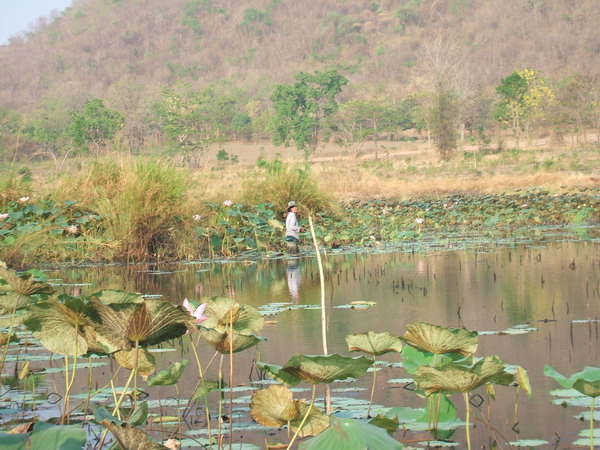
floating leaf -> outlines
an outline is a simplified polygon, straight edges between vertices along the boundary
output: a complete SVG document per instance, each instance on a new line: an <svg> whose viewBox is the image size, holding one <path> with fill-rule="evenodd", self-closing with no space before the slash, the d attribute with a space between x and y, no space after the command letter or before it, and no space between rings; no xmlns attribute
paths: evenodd
<svg viewBox="0 0 600 450"><path fill-rule="evenodd" d="M422 350L436 354L449 353L459 353L466 356L472 355L477 349L478 343L477 336L477 332L459 328L451 328L433 325L425 322L414 322L407 325L405 334L400 338L410 345Z"/></svg>
<svg viewBox="0 0 600 450"><path fill-rule="evenodd" d="M526 370L519 366L516 366L516 380L520 388L526 393L529 398L533 395L532 391L530 381Z"/></svg>
<svg viewBox="0 0 600 450"><path fill-rule="evenodd" d="M371 424L352 419L338 419L332 416L330 427L318 435L305 442L301 443L299 448L303 450L342 449L403 449L402 444L391 438L386 431Z"/></svg>
<svg viewBox="0 0 600 450"><path fill-rule="evenodd" d="M377 356L385 354L394 351L399 353L402 349L402 342L399 337L393 335L387 332L379 333L378 334L371 331L364 333L348 334L345 338L349 348L349 351L360 351Z"/></svg>
<svg viewBox="0 0 600 450"><path fill-rule="evenodd" d="M176 362L170 365L168 369L162 370L148 381L148 386L161 385L172 385L177 383L189 361L184 359L180 364L180 362Z"/></svg>

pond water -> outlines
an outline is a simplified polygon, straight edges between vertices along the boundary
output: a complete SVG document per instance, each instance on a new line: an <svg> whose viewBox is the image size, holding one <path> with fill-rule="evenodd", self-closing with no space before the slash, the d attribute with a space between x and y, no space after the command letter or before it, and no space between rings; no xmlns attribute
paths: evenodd
<svg viewBox="0 0 600 450"><path fill-rule="evenodd" d="M561 398L549 394L561 386L542 374L546 363L568 376L588 366L599 366L600 270L600 241L564 241L540 245L482 246L469 250L442 248L419 252L327 254L324 259L329 352L351 356L344 338L347 334L370 331L403 335L408 322L421 321L452 327L464 327L481 333L476 357L497 355L508 364L522 366L529 374L533 391L532 399L521 392L518 397L518 426L514 426L516 388L496 386L496 400L489 404L483 388L477 391L484 403L474 408L481 417L489 418L495 431L475 420L471 433L473 448L489 448L491 433L501 445L521 439L541 439L558 448L568 448L589 425L579 420L586 406L559 406ZM254 348L234 355L234 442L264 446L265 440L288 442L285 432L253 426L247 414L252 389L265 387L254 382L261 378L252 365L253 359L282 365L295 353L322 354L319 270L313 254L294 258L282 257L257 261L200 262L146 266L98 266L48 272L58 289L73 295L87 295L102 289L124 289L181 303L184 298L199 300L202 296L225 296L262 310L269 322L260 333L267 340ZM396 406L424 407L425 401L410 390L410 375L401 367L379 364L374 414ZM368 373L354 383L332 383L334 405L347 417L365 417L372 375ZM199 379L187 337L156 354L160 369L184 358L191 361L178 387L184 404ZM65 388L62 373L41 374L36 389L41 400L36 410L42 417L56 415L56 408L44 399ZM137 386L147 391L156 406L151 413L176 416L173 406L176 393L172 386L145 389L141 380ZM193 439L206 438L202 408L195 403L181 431ZM107 359L98 359L92 374L94 387L104 385L112 370ZM397 431L393 437L417 448L425 448L426 433ZM12 391L12 404L4 394L2 421L11 419L10 411L22 410L23 401ZM88 370L83 368L75 383L75 393L83 398L87 390ZM175 427L156 423L148 427L156 438L168 438ZM53 361L31 361L32 370L62 366L63 360L57 356ZM200 343L201 362L207 364L214 352L207 344ZM399 354L382 355L378 360L393 363L402 362ZM301 384L294 398L310 398L309 387ZM466 446L464 427L452 437L462 447ZM20 348L20 360L44 352ZM462 396L451 396L464 420ZM350 307L356 301L375 302L370 306ZM208 371L216 378L217 357ZM121 373L117 385L123 386L128 373ZM12 346L9 355L15 360L18 347ZM228 412L229 390L224 395ZM227 356L224 371L229 371Z"/></svg>

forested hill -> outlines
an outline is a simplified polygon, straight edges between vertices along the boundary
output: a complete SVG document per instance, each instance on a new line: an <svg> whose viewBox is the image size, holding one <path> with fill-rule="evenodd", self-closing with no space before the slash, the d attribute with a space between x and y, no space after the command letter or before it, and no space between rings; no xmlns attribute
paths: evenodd
<svg viewBox="0 0 600 450"><path fill-rule="evenodd" d="M103 99L104 103L129 118L141 117L152 101L161 98L163 88L188 83L192 89L203 89L211 85L221 85L256 105L269 99L274 83L290 83L295 73L335 69L350 80L340 98L346 101L376 90L390 97L412 95L427 89L441 76L450 73L462 83L462 88L491 93L502 78L519 69L531 68L556 82L575 74L590 76L600 73L600 10L596 0L179 0L74 0L73 5L57 17L41 19L31 32L13 37L8 45L0 46L0 108L28 115L32 121L44 116L62 120L65 111L76 110L91 98Z"/></svg>

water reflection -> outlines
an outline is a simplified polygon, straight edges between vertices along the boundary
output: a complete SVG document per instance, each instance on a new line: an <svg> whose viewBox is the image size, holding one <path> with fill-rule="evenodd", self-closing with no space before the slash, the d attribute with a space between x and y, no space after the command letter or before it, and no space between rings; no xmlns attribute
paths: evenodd
<svg viewBox="0 0 600 450"><path fill-rule="evenodd" d="M301 278L299 262L299 258L295 258L287 260L286 265L287 283L290 296L293 303L298 303L300 299L300 290Z"/></svg>
<svg viewBox="0 0 600 450"><path fill-rule="evenodd" d="M477 356L497 355L510 364L520 365L528 371L535 394L532 399L519 401L520 419L524 437L552 440L558 435L567 437L561 448L583 427L571 417L578 411L551 405L550 391L556 388L553 381L542 375L544 363L550 364L562 373L571 374L587 365L599 366L600 340L597 320L600 315L600 244L596 242L559 242L538 247L516 245L509 247L482 246L478 251L442 251L416 253L327 255L324 261L326 296L329 319L328 337L330 351L348 355L345 334L369 331L403 334L407 323L422 320L440 325L498 332L524 323L538 331L516 335L481 335ZM104 288L124 289L162 297L178 304L185 298L197 300L204 296L230 296L240 303L258 307L272 303L321 304L317 262L311 258L218 263L203 262L161 266L98 267L51 273L63 282L80 284L83 296ZM268 340L260 345L261 360L283 365L295 351L313 355L321 346L319 310L289 310L272 317L274 323L261 332ZM374 400L385 406L423 406L421 399L403 389L391 389L385 380L406 377L402 369L382 367L379 387ZM514 395L511 391L494 402L492 424L512 440L516 437L510 427L514 409ZM249 368L257 353L253 350L236 355L236 367ZM334 308L355 301L373 301L377 305L365 310ZM160 355L162 368L186 349L177 347L179 351ZM236 374L236 385L248 384L247 369L240 369ZM193 389L196 380L191 377L182 380L181 390ZM387 362L400 361L399 355L386 355ZM209 349L204 348L203 359L210 359ZM489 444L479 436L481 446ZM190 362L189 374L196 371ZM63 286L66 293L73 287Z"/></svg>

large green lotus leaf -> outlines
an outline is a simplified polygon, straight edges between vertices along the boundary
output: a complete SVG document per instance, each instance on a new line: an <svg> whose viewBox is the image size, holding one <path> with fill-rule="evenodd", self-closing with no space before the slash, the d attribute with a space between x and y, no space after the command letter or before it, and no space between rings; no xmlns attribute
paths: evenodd
<svg viewBox="0 0 600 450"><path fill-rule="evenodd" d="M0 266L0 278L5 280L13 291L20 295L25 296L37 295L41 294L48 295L54 294L56 291L53 287L46 283L36 281L34 275L29 273L18 276L13 270Z"/></svg>
<svg viewBox="0 0 600 450"><path fill-rule="evenodd" d="M439 368L427 367L422 367L417 370L414 379L418 388L424 390L429 394L434 392L447 391L467 393L486 383L493 383L507 385L514 381L515 376L504 371L506 365L496 356L484 358L471 367L448 365Z"/></svg>
<svg viewBox="0 0 600 450"><path fill-rule="evenodd" d="M387 417L381 414L379 414L372 418L368 423L378 427L387 431L391 435L398 430L400 426L398 417Z"/></svg>
<svg viewBox="0 0 600 450"><path fill-rule="evenodd" d="M262 425L269 427L282 427L298 417L299 413L297 405L293 398L292 392L285 385L273 385L265 389L257 391L252 395L250 404L251 416L255 421Z"/></svg>
<svg viewBox="0 0 600 450"><path fill-rule="evenodd" d="M350 449L373 450L382 450L403 449L402 444L391 438L386 431L371 424L353 419L338 419L331 415L331 423L330 427L318 435L307 441L300 444L299 448L303 450L331 450Z"/></svg>
<svg viewBox="0 0 600 450"><path fill-rule="evenodd" d="M414 322L407 325L405 334L400 338L406 343L419 349L436 354L449 353L458 353L467 356L471 355L476 352L478 344L477 332L459 328L451 328L434 325L424 322Z"/></svg>
<svg viewBox="0 0 600 450"><path fill-rule="evenodd" d="M175 362L170 365L168 369L162 370L149 380L148 383L149 386L160 385L173 385L178 381L187 365L188 365L189 361L184 359L182 362Z"/></svg>
<svg viewBox="0 0 600 450"><path fill-rule="evenodd" d="M75 425L69 426L60 426L38 421L33 428L29 450L36 450L57 449L66 450L80 450L85 446L87 439L85 430L80 427Z"/></svg>
<svg viewBox="0 0 600 450"><path fill-rule="evenodd" d="M55 300L34 304L24 316L24 324L41 342L49 351L63 355L78 356L88 353L88 343L84 336L84 328L92 326L91 322L82 311L82 306L72 308ZM76 305L78 302L72 302L71 306Z"/></svg>
<svg viewBox="0 0 600 450"><path fill-rule="evenodd" d="M138 373L145 378L155 372L155 358L150 354L146 348L139 348L138 358L137 361ZM122 350L114 353L115 360L123 367L130 370L133 370L135 366L136 350L132 349L128 351Z"/></svg>
<svg viewBox="0 0 600 450"><path fill-rule="evenodd" d="M573 374L568 378L559 373L553 368L546 364L544 368L544 375L551 377L565 388L572 388L587 396L594 397L600 396L600 368L586 366L583 371Z"/></svg>
<svg viewBox="0 0 600 450"><path fill-rule="evenodd" d="M132 450L158 450L166 449L168 448L154 441L145 433L127 423L123 423L119 424L106 419L101 422L113 435L123 449Z"/></svg>
<svg viewBox="0 0 600 450"><path fill-rule="evenodd" d="M188 331L196 330L194 318L180 308L162 300L145 300L140 303L127 303L106 305L92 297L91 302L100 319L101 325L108 327L115 332L124 336L131 342L137 342L146 346L153 345L182 336Z"/></svg>
<svg viewBox="0 0 600 450"><path fill-rule="evenodd" d="M282 366L260 362L255 363L259 369L268 373L272 378L285 384L292 387L297 385L302 382L302 379L291 373L282 370Z"/></svg>
<svg viewBox="0 0 600 450"><path fill-rule="evenodd" d="M247 305L239 305L232 298L217 297L210 299L205 299L207 306L204 313L208 318L202 323L203 327L216 329L222 333L231 328L230 322L233 322L233 330L238 333L247 335L257 333L264 327L264 318L259 311L254 308Z"/></svg>
<svg viewBox="0 0 600 450"><path fill-rule="evenodd" d="M310 356L297 353L281 368L281 371L287 372L311 384L324 383L330 383L337 380L343 380L349 378L357 378L363 375L372 365L374 361L363 356L353 358L335 354L324 356L318 355Z"/></svg>
<svg viewBox="0 0 600 450"><path fill-rule="evenodd" d="M360 351L377 356L392 352L401 352L402 348L402 342L399 337L387 332L379 333L370 332L350 334L345 338L349 348L349 351Z"/></svg>
<svg viewBox="0 0 600 450"><path fill-rule="evenodd" d="M219 352L223 354L229 354L232 348L234 354L256 345L260 342L264 340L264 338L253 334L247 335L235 332L233 334L233 339L230 340L230 335L229 331L221 332L215 329L208 329L201 326L199 328L199 332L203 339L215 348Z"/></svg>
<svg viewBox="0 0 600 450"><path fill-rule="evenodd" d="M136 303L141 303L145 298L139 293L134 293L126 291L114 289L106 289L95 293L88 296L89 299L94 298L99 299L103 304Z"/></svg>

